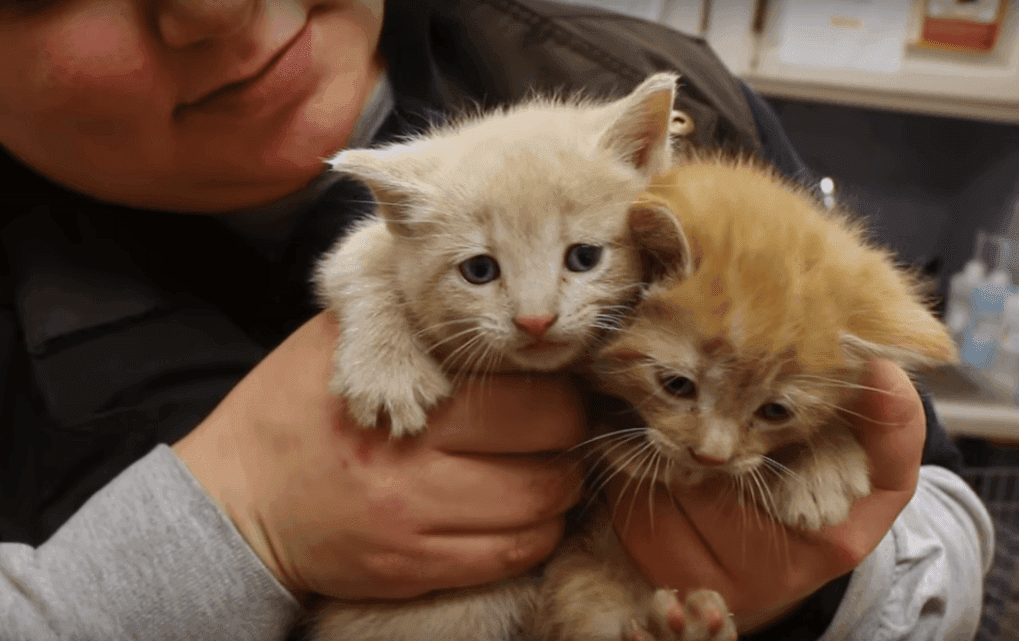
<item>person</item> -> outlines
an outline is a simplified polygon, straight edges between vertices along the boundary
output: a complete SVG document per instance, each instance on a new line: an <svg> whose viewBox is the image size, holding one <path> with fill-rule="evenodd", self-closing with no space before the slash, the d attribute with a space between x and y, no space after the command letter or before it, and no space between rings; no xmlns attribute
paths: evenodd
<svg viewBox="0 0 1019 641"><path fill-rule="evenodd" d="M481 584L528 570L552 552L564 529L565 513L579 498L580 474L562 453L583 439L584 421L577 390L563 378L501 376L468 385L432 413L424 436L392 442L378 431L357 431L326 387L336 327L316 306L306 283L313 260L371 205L364 188L322 172L322 158L341 148L380 143L420 130L467 105L512 102L535 90L582 88L597 94L623 93L652 71L669 66L683 74L676 106L693 119L695 143L759 153L799 180L812 180L763 100L727 72L704 43L653 23L533 0L472 1L338 0L0 0L0 162L8 179L1 236L6 264L0 301L0 473L0 637L7 639L120 638L287 638L314 594L347 599L408 598L439 589ZM872 462L876 492L855 505L848 523L812 535L784 532L785 553L778 553L773 527L717 509L717 494L666 492L619 531L635 559L656 582L682 590L712 586L728 598L741 632L755 639L960 639L973 635L991 546L990 522L978 499L955 474L960 460L926 402L896 367L877 361L850 419Z"/></svg>

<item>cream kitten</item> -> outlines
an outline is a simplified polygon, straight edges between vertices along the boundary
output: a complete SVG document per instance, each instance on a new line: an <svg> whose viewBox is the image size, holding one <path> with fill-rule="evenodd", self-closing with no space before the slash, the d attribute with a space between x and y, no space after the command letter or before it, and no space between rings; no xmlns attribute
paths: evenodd
<svg viewBox="0 0 1019 641"><path fill-rule="evenodd" d="M331 390L346 399L351 415L364 427L374 426L381 410L388 416L392 436L417 433L425 426L427 410L451 393L450 370L555 371L575 362L601 333L616 327L650 275L651 255L669 263L677 224L668 216L634 226L627 211L634 199L670 161L669 126L676 75L664 73L652 76L625 98L608 103L538 99L509 109L462 120L402 143L376 149L342 151L330 161L334 169L366 183L379 201L378 214L357 227L322 260L315 279L322 302L337 315L341 330Z"/></svg>
<svg viewBox="0 0 1019 641"><path fill-rule="evenodd" d="M608 103L538 99L506 110L460 121L408 141L379 149L343 151L330 161L334 168L369 185L379 204L378 216L364 222L323 259L316 279L321 299L337 315L341 329L331 390L346 399L352 416L366 428L375 425L381 411L388 416L392 436L418 433L425 425L427 410L451 393L450 371L553 371L574 365L597 339L619 327L646 283L664 275L686 249L677 220L669 213L632 204L671 160L669 132L677 76L665 73L650 77L625 98ZM360 604L330 602L317 611L313 637L320 641L477 641L539 638L531 634L536 576L479 588L449 592L408 602ZM693 623L684 640L709 639ZM555 636L581 641L584 636Z"/></svg>

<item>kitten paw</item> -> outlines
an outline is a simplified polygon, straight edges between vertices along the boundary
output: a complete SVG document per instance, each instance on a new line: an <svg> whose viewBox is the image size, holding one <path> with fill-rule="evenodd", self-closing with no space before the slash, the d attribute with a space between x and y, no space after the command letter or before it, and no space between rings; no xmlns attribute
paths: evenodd
<svg viewBox="0 0 1019 641"><path fill-rule="evenodd" d="M679 641L736 641L737 633L734 616L730 613L724 600L719 593L712 590L703 589L692 592L688 595L684 608L684 627Z"/></svg>
<svg viewBox="0 0 1019 641"><path fill-rule="evenodd" d="M866 458L862 448L842 445L840 451L832 453L822 450L810 466L805 466L797 475L784 479L776 489L777 518L786 525L815 531L825 525L839 524L848 518L854 500L870 493L869 475Z"/></svg>
<svg viewBox="0 0 1019 641"><path fill-rule="evenodd" d="M342 376L338 373L330 385L330 391L346 399L349 414L362 428L369 429L375 427L381 411L389 417L389 430L393 437L418 434L426 427L428 411L451 393L451 387L447 379L439 371L419 373L411 372L409 368L401 372L386 372L385 378L377 380L362 379L356 384L350 384L352 376Z"/></svg>
<svg viewBox="0 0 1019 641"><path fill-rule="evenodd" d="M720 594L712 590L702 589L690 593L681 608L675 590L657 589L652 597L646 621L631 620L630 628L624 637L625 641L735 641L737 637L735 622Z"/></svg>

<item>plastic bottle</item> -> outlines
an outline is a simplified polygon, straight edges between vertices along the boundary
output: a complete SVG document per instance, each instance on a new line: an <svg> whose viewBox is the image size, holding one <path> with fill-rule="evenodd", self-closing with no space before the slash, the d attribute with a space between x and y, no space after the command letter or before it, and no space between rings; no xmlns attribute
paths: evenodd
<svg viewBox="0 0 1019 641"><path fill-rule="evenodd" d="M962 348L962 360L972 366L982 370L989 370L993 365L1002 337L1002 322L1005 300L1015 293L1011 280L1011 276L1006 267L1008 248L1008 241L999 237L994 239L998 248L994 269L984 283L972 291L970 319Z"/></svg>
<svg viewBox="0 0 1019 641"><path fill-rule="evenodd" d="M945 321L957 343L961 346L967 341L965 335L969 325L973 291L985 283L987 266L982 257L983 248L986 237L984 232L980 231L977 236L974 256L965 264L964 268L950 278L946 301L946 310Z"/></svg>
<svg viewBox="0 0 1019 641"><path fill-rule="evenodd" d="M1019 294L1014 293L1004 301L1002 320L1002 336L992 368L989 373L991 378L1003 389L1008 392L1014 397L1019 393Z"/></svg>

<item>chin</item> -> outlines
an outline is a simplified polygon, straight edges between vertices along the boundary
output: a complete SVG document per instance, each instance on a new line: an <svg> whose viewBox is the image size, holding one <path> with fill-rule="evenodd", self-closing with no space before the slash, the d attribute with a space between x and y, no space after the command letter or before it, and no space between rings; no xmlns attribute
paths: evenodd
<svg viewBox="0 0 1019 641"><path fill-rule="evenodd" d="M522 350L518 350L512 354L511 359L518 367L528 370L547 372L562 369L576 359L580 352L576 347L565 346L557 349L529 353Z"/></svg>

